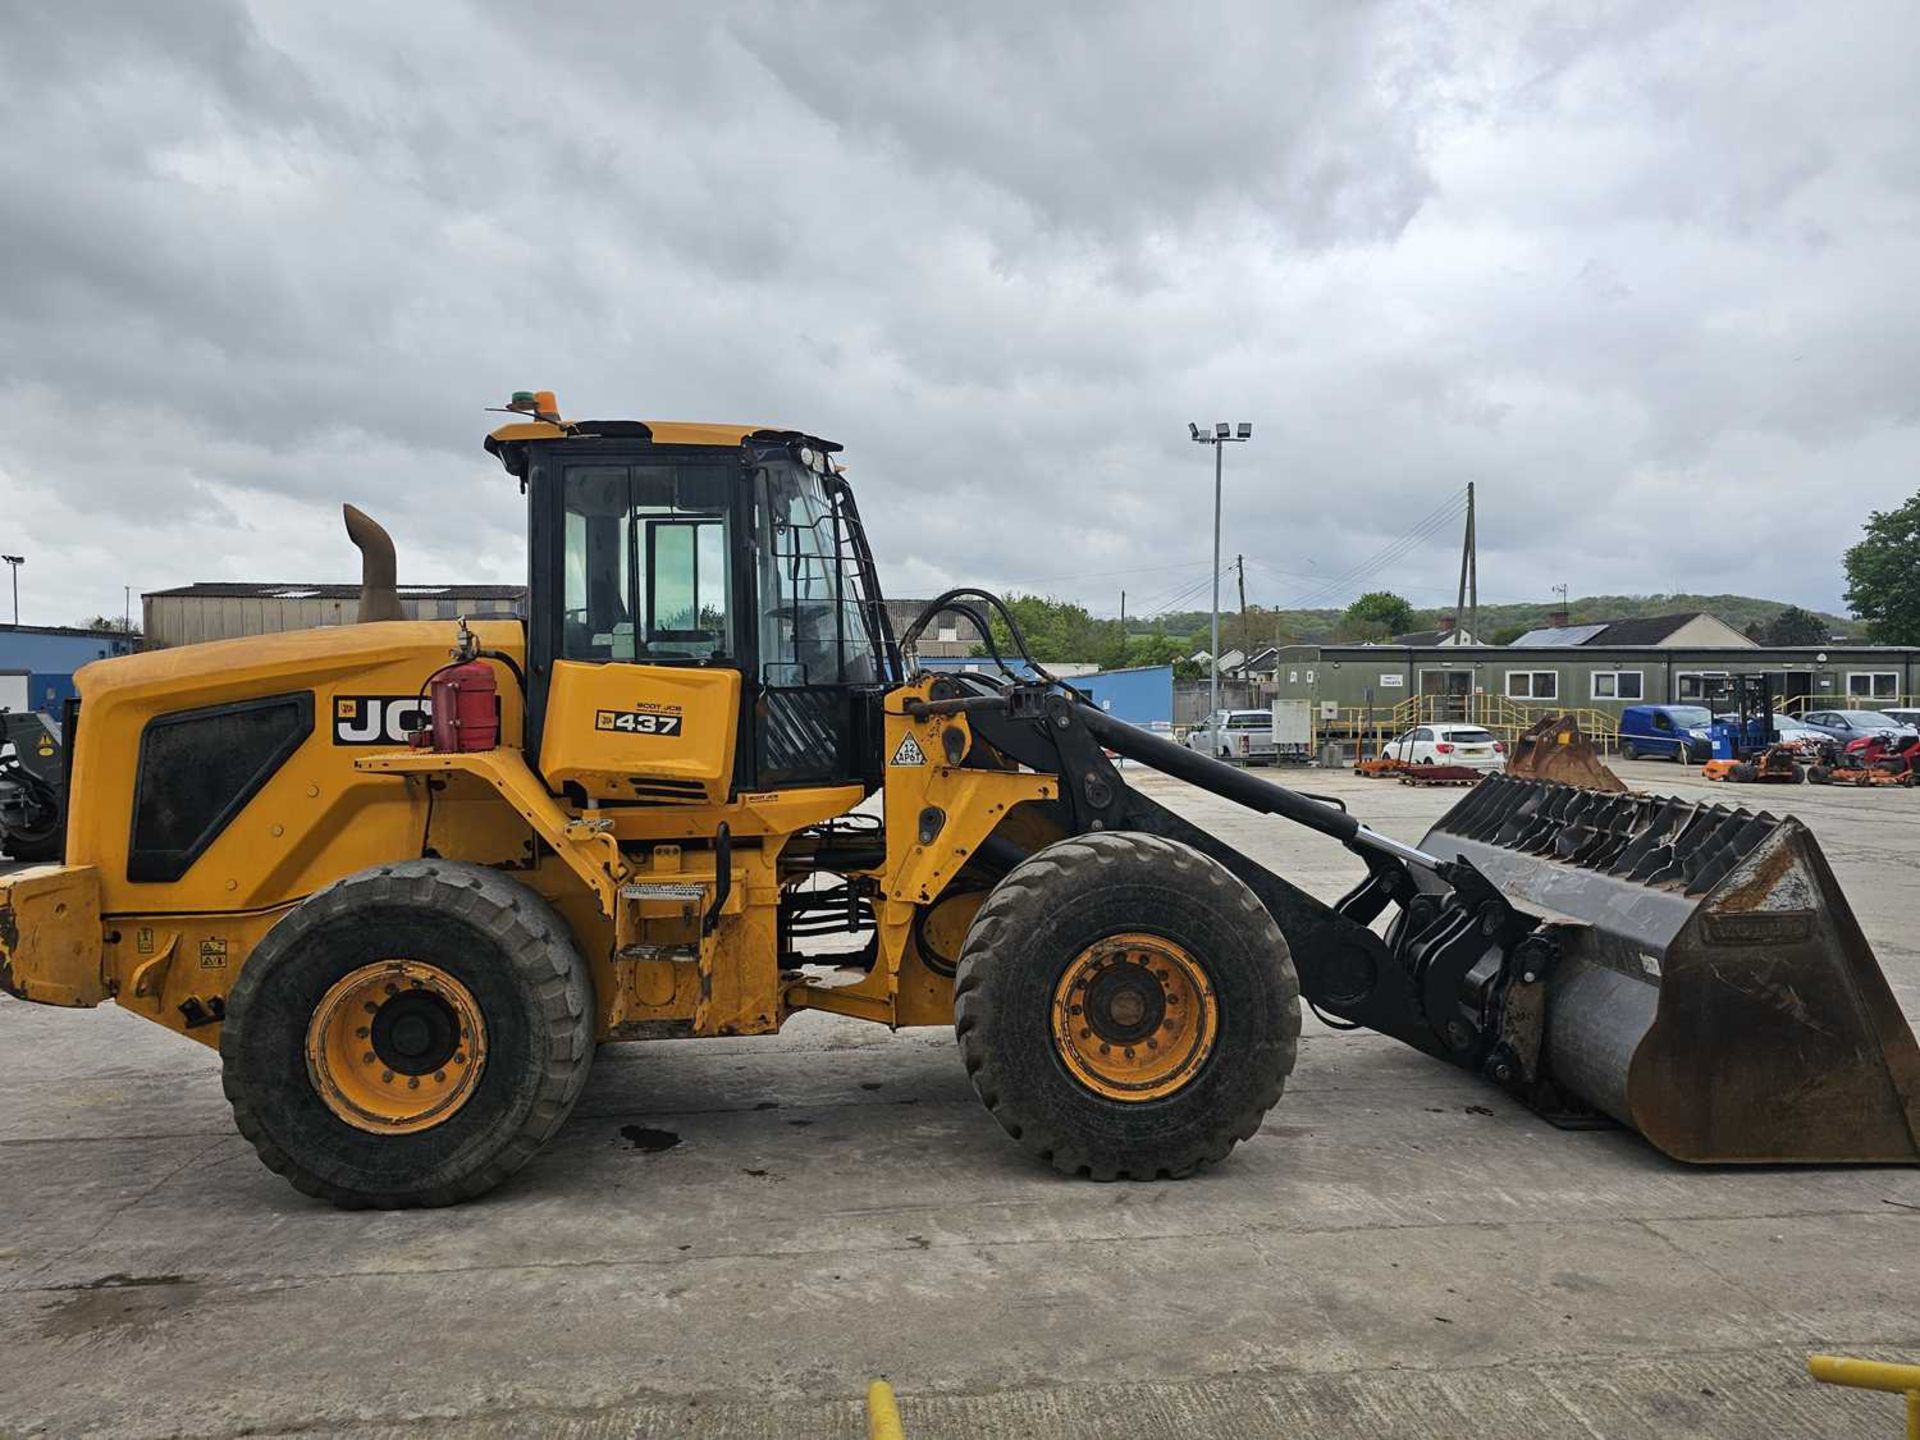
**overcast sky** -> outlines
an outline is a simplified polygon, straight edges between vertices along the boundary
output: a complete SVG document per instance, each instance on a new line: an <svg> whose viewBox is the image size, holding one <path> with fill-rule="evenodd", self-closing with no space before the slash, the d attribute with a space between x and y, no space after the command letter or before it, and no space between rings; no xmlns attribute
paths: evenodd
<svg viewBox="0 0 1920 1440"><path fill-rule="evenodd" d="M747 420L808 429L844 442L890 593L909 597L968 580L1147 612L1206 582L1212 467L1186 421L1251 420L1254 440L1227 451L1227 552L1246 554L1249 600L1336 603L1383 584L1426 606L1452 599L1459 527L1449 515L1418 545L1388 548L1477 481L1483 600L1544 600L1559 582L1579 592L1741 591L1839 608L1841 555L1865 514L1920 490L1920 33L1910 4L1239 4L692 5L21 3L0 46L0 400L0 550L23 552L22 620L68 624L151 589L203 579L353 580L337 504L353 499L395 531L405 583L522 579L522 501L479 443L511 389L554 388L572 416Z"/></svg>

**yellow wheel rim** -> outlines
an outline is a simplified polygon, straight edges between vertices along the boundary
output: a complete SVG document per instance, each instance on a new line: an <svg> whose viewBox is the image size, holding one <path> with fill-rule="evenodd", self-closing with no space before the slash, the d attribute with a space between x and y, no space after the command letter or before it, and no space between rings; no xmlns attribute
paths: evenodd
<svg viewBox="0 0 1920 1440"><path fill-rule="evenodd" d="M310 1019L304 1051L310 1079L329 1110L346 1124L377 1134L406 1134L431 1128L455 1114L472 1096L486 1058L486 1031L477 1003L466 986L436 965L393 959L363 966L346 975L326 992Z"/></svg>
<svg viewBox="0 0 1920 1440"><path fill-rule="evenodd" d="M1161 936L1130 933L1108 937L1084 949L1069 965L1055 988L1051 1028L1060 1058L1080 1082L1104 1098L1142 1103L1178 1092L1198 1074L1210 1054L1218 1034L1218 1007L1205 970L1184 948Z"/></svg>

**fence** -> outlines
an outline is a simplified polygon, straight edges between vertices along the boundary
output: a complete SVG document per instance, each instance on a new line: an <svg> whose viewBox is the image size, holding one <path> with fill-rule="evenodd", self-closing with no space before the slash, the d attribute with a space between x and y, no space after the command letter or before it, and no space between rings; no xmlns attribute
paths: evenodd
<svg viewBox="0 0 1920 1440"><path fill-rule="evenodd" d="M1330 715L1323 712L1316 722L1320 744L1333 743L1357 753L1371 753L1414 726L1439 723L1474 724L1491 732L1511 747L1520 735L1544 718L1571 714L1595 746L1608 753L1618 746L1618 718L1600 710L1550 704L1529 705L1494 694L1452 695L1416 694L1390 707L1341 707Z"/></svg>

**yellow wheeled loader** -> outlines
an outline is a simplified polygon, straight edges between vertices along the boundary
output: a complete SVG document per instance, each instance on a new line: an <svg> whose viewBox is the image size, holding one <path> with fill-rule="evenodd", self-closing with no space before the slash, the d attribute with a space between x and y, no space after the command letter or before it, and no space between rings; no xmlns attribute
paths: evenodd
<svg viewBox="0 0 1920 1440"><path fill-rule="evenodd" d="M439 1205L482 1194L523 1164L568 1117L600 1041L773 1033L796 1011L821 1010L894 1026L952 1024L974 1088L1014 1140L1063 1171L1100 1178L1183 1176L1255 1133L1294 1065L1302 996L1335 1024L1371 1027L1496 1083L1558 1124L1629 1124L1670 1155L1696 1161L1916 1161L1920 1052L1810 835L1791 818L1495 776L1467 794L1418 847L1388 839L1333 803L1272 784L1113 719L1033 663L1012 613L986 591L949 591L895 639L853 495L824 439L769 427L566 421L541 391L486 443L528 498L529 588L524 618L473 623L398 620L390 542L362 515L348 518L367 561L360 624L143 654L86 667L66 727L70 800L65 862L0 876L0 984L17 998L55 1005L115 1003L218 1049L237 1124L266 1162L305 1192L348 1206ZM1347 896L1328 905L1127 785L1118 754L1344 844L1366 872ZM992 644L997 613L1024 667L934 676L916 666L917 635L941 612L959 612ZM819 936L839 936L835 967L810 963Z"/></svg>

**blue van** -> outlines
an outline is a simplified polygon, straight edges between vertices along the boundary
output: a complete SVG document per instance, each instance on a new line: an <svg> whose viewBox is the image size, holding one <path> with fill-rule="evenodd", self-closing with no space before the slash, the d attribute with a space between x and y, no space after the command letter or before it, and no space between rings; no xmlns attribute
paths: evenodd
<svg viewBox="0 0 1920 1440"><path fill-rule="evenodd" d="M1639 705L1628 707L1622 712L1619 723L1619 748L1622 759L1649 758L1674 759L1682 763L1706 760L1712 753L1711 725L1713 717L1707 707L1686 705Z"/></svg>

